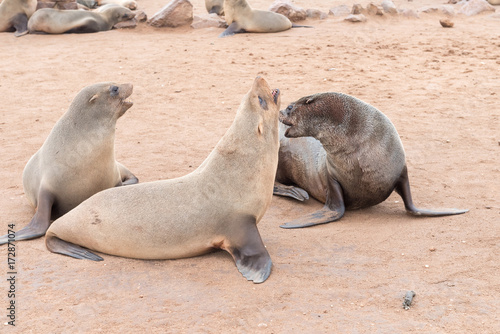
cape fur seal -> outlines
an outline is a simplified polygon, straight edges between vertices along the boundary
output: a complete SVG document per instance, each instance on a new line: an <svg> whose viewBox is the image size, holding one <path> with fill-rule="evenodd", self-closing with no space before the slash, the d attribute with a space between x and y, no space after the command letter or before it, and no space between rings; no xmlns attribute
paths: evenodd
<svg viewBox="0 0 500 334"><path fill-rule="evenodd" d="M50 220L60 217L94 194L107 188L138 182L137 178L126 168L115 160L114 151L114 142L116 121L134 104L126 99L132 94L133 86L129 84L119 85L111 83L99 83L82 89L74 99L68 110L56 123L42 146L29 160L23 172L23 183L24 191L29 201L37 210L29 225L16 233L16 240L24 240L43 236L50 224ZM7 235L0 237L0 244L7 243Z"/></svg>
<svg viewBox="0 0 500 334"><path fill-rule="evenodd" d="M280 226L286 228L306 227L336 221L342 217L346 209L351 210L373 206L385 200L394 190L402 197L407 213L419 216L438 216L460 214L469 210L447 209L436 211L418 209L413 205L407 171L403 146L394 125L384 114L372 106L354 97L339 93L330 92L306 96L292 103L285 109L280 112L280 121L286 126L280 125L280 141L279 162L274 193L303 200L308 198L307 193L295 186L305 189L312 196L326 205L321 210Z"/></svg>
<svg viewBox="0 0 500 334"><path fill-rule="evenodd" d="M36 10L37 4L37 0L3 0L0 4L0 32L4 32L15 31L14 35L18 37L24 35L28 33L27 24L29 19L33 14Z"/></svg>
<svg viewBox="0 0 500 334"><path fill-rule="evenodd" d="M246 0L224 0L224 10L226 23L228 24L228 28L218 36L223 37L234 35L236 33L250 32L253 33L270 33L283 31L295 27L305 27L310 28L310 26L295 25L285 16L275 12L252 9Z"/></svg>
<svg viewBox="0 0 500 334"><path fill-rule="evenodd" d="M122 6L130 9L133 10L137 9L137 5L136 1L132 0L97 0L97 5L100 6L106 5L109 4L114 4Z"/></svg>
<svg viewBox="0 0 500 334"><path fill-rule="evenodd" d="M41 32L52 34L73 33L91 33L110 30L116 24L120 22L132 19L136 16L130 9L120 6L111 6L99 12L94 11L74 10L62 10L47 8L37 10L33 15L28 22L28 28L30 33Z"/></svg>
<svg viewBox="0 0 500 334"><path fill-rule="evenodd" d="M258 283L265 281L270 274L272 263L256 226L271 202L279 151L278 118L280 99L279 90L271 90L263 78L257 76L251 89L243 99L231 126L204 162L193 172L180 178L144 183L129 187L108 189L93 196L53 223L46 234L46 246L51 251L81 259L102 260L102 258L81 247L113 255L142 259L173 259L200 255L217 248L225 250L231 254L239 271L249 280Z"/></svg>

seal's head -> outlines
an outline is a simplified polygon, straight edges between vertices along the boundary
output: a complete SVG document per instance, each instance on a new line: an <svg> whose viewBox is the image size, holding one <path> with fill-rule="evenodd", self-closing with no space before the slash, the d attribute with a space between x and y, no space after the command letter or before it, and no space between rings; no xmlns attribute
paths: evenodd
<svg viewBox="0 0 500 334"><path fill-rule="evenodd" d="M102 11L103 14L113 20L111 21L117 23L133 19L135 17L135 13L130 10L130 9L120 5L116 6L111 6Z"/></svg>
<svg viewBox="0 0 500 334"><path fill-rule="evenodd" d="M310 136L318 139L326 126L329 127L339 125L344 121L345 114L344 107L341 100L337 99L334 95L327 93L319 93L303 97L292 103L285 109L280 111L280 121L289 127L285 132L285 136L290 138Z"/></svg>
<svg viewBox="0 0 500 334"><path fill-rule="evenodd" d="M115 121L125 113L134 103L127 99L129 98L133 90L133 85L128 83L126 84L119 84L108 82L96 84L86 87L80 91L73 101L73 105L80 106L77 108L70 108L70 110L80 110L80 112L84 110L86 115L95 119L99 119L103 118L115 120Z"/></svg>
<svg viewBox="0 0 500 334"><path fill-rule="evenodd" d="M259 76L254 80L254 82L251 90L249 93L250 100L253 105L258 101L260 107L256 108L259 109L261 108L265 110L273 109L275 110L279 110L281 101L280 97L280 93L279 89L271 89L265 79Z"/></svg>
<svg viewBox="0 0 500 334"><path fill-rule="evenodd" d="M240 112L247 114L245 124L255 124L258 134L261 135L268 133L272 133L275 131L267 131L270 130L277 129L278 116L281 100L279 89L271 89L265 79L259 76L254 81L252 87L243 100L240 106Z"/></svg>

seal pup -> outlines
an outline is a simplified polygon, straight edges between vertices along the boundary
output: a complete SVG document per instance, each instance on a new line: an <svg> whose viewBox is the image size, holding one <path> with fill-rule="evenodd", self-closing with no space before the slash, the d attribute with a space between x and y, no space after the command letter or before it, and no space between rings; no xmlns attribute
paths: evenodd
<svg viewBox="0 0 500 334"><path fill-rule="evenodd" d="M116 24L120 22L132 19L136 16L131 10L122 6L111 6L99 12L94 11L74 10L61 10L49 8L40 9L35 12L28 22L28 28L31 33L42 32L51 34L74 33L91 33L110 30Z"/></svg>
<svg viewBox="0 0 500 334"><path fill-rule="evenodd" d="M33 14L36 10L37 4L37 0L3 0L0 4L0 32L15 31L14 35L17 37L24 35L28 33L27 24L29 19Z"/></svg>
<svg viewBox="0 0 500 334"><path fill-rule="evenodd" d="M93 196L53 223L46 234L46 246L51 251L81 259L102 260L102 258L83 248L114 255L140 259L175 259L200 255L217 248L225 250L232 255L238 269L244 277L256 283L264 282L270 274L272 263L256 226L266 211L272 199L274 181L278 160L279 141L278 128L278 117L280 101L280 90L271 90L263 78L257 77L239 107L233 123L204 162L195 171L180 178L144 183L129 187L108 189Z"/></svg>
<svg viewBox="0 0 500 334"><path fill-rule="evenodd" d="M97 192L112 187L136 183L138 179L123 165L115 161L114 142L116 121L134 104L126 99L132 94L133 86L129 84L99 83L83 88L73 100L68 110L56 123L42 146L29 160L23 172L23 183L24 191L29 201L37 210L30 223L25 227L16 233L16 241L43 236L50 224L50 220L60 217ZM0 237L0 244L7 243L7 235Z"/></svg>
<svg viewBox="0 0 500 334"><path fill-rule="evenodd" d="M275 12L252 9L246 0L224 0L224 7L225 19L228 26L225 31L220 34L219 37L224 37L233 35L237 33L242 33L246 32L255 33L270 33L284 31L294 27L304 27L311 28L311 26L304 26L292 24L292 22L285 16Z"/></svg>
<svg viewBox="0 0 500 334"><path fill-rule="evenodd" d="M207 12L211 14L214 13L220 16L224 16L224 0L205 0L205 4Z"/></svg>
<svg viewBox="0 0 500 334"><path fill-rule="evenodd" d="M368 207L381 203L395 190L402 198L407 212L417 216L439 216L461 214L469 210L449 209L435 211L416 208L412 201L403 145L393 124L382 112L370 105L354 97L339 93L328 92L311 95L299 99L280 112L280 121L285 125L280 125L280 142L279 161L274 194L304 200L308 198L306 191L313 197L326 204L321 210L283 225L282 228L294 228L311 226L336 221L342 217L346 209L351 210Z"/></svg>

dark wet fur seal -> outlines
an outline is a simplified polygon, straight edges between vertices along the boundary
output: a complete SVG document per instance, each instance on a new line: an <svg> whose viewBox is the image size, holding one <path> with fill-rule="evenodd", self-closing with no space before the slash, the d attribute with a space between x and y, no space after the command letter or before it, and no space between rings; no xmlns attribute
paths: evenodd
<svg viewBox="0 0 500 334"><path fill-rule="evenodd" d="M438 211L419 209L414 206L411 195L403 146L394 125L384 114L372 106L354 97L345 94L328 92L304 97L296 101L280 112L280 121L285 125L280 125L280 153L274 193L278 195L287 196L300 200L308 199L307 191L312 197L326 204L321 210L283 225L282 228L294 228L311 226L331 222L342 218L345 211L369 207L381 203L395 190L402 198L407 212L417 216L440 216L460 214L469 210L445 209Z"/></svg>

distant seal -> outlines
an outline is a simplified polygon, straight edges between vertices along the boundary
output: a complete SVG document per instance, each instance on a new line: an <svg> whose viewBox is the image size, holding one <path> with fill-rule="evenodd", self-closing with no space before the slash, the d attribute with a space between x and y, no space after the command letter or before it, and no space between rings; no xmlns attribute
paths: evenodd
<svg viewBox="0 0 500 334"><path fill-rule="evenodd" d="M23 172L23 181L24 191L29 201L37 210L29 225L16 232L16 240L30 239L43 236L50 224L51 219L55 219L63 215L94 194L108 188L123 185L137 183L137 178L121 164L115 161L114 144L116 121L134 104L126 99L132 94L132 84L99 83L82 89L74 99L68 110L57 122L42 146L29 160ZM0 244L7 243L7 236L1 236Z"/></svg>
<svg viewBox="0 0 500 334"><path fill-rule="evenodd" d="M101 6L109 4L114 4L122 6L130 9L133 10L137 9L137 5L136 1L132 0L97 0L98 7L99 6Z"/></svg>
<svg viewBox="0 0 500 334"><path fill-rule="evenodd" d="M37 4L37 0L3 0L0 4L0 32L4 32L15 31L14 35L17 37L24 35L28 33L27 24L29 19L36 10Z"/></svg>
<svg viewBox="0 0 500 334"><path fill-rule="evenodd" d="M233 123L204 162L193 172L180 178L144 183L129 187L109 189L95 195L53 223L46 234L46 245L50 251L82 259L99 260L103 259L84 248L119 256L142 259L172 259L196 256L220 247L231 254L239 271L249 280L258 283L265 281L270 274L272 262L259 234L256 224L260 221L272 199L274 181L278 159L279 140L278 136L278 117L280 101L279 90L271 90L263 78L257 77L240 105Z"/></svg>
<svg viewBox="0 0 500 334"><path fill-rule="evenodd" d="M226 23L229 25L227 29L218 36L223 37L245 32L256 33L270 33L284 31L294 27L311 27L309 26L302 26L293 24L286 16L275 12L252 9L246 0L224 0L224 10Z"/></svg>
<svg viewBox="0 0 500 334"><path fill-rule="evenodd" d="M372 206L382 202L395 190L402 198L408 213L419 216L438 216L460 214L469 210L447 209L440 211L422 210L415 207L412 201L403 146L394 125L384 114L372 106L354 97L339 93L330 92L311 95L299 99L280 112L280 121L285 125L280 125L280 141L279 162L274 193L303 200L308 198L306 191L313 197L326 204L321 210L280 226L286 228L306 227L335 221L341 218L346 210L352 210Z"/></svg>
<svg viewBox="0 0 500 334"><path fill-rule="evenodd" d="M136 16L130 9L120 6L111 6L100 12L93 11L75 10L62 10L46 8L38 10L35 12L28 22L28 28L31 33L42 32L51 34L74 33L91 33L110 30L116 24L120 22L132 19Z"/></svg>
<svg viewBox="0 0 500 334"><path fill-rule="evenodd" d="M214 13L220 16L224 16L224 0L205 0L205 4L207 12L211 14L212 13Z"/></svg>

